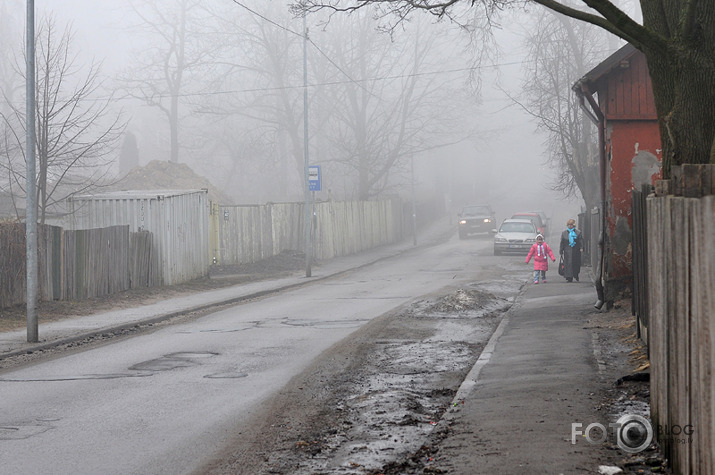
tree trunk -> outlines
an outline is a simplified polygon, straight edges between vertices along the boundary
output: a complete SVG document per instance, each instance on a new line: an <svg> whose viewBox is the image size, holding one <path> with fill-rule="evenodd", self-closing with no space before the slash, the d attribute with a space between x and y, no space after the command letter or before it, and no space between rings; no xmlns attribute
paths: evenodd
<svg viewBox="0 0 715 475"><path fill-rule="evenodd" d="M661 118L659 122L663 151L663 169L665 177L669 177L671 167L675 165L710 162L710 152L714 145L715 131L715 95L713 89L715 82L715 74L696 66L694 62L682 57L669 59L657 54L646 54L653 83L656 107ZM670 83L671 90L662 86Z"/></svg>
<svg viewBox="0 0 715 475"><path fill-rule="evenodd" d="M169 122L170 122L170 162L175 163L179 163L179 142L178 138L179 128L178 107L179 109L178 100L178 95L173 94L171 100L171 106Z"/></svg>
<svg viewBox="0 0 715 475"><path fill-rule="evenodd" d="M658 32L670 32L668 47L659 48L654 45L644 45L644 50L648 63L658 115L663 151L663 166L664 178L669 178L671 166L694 163L710 163L711 151L715 145L715 61L715 12L709 2L702 2L696 17L696 26L682 29L671 23L678 17L681 6L676 2L664 9L662 2L645 2L641 2L644 18L644 26Z"/></svg>

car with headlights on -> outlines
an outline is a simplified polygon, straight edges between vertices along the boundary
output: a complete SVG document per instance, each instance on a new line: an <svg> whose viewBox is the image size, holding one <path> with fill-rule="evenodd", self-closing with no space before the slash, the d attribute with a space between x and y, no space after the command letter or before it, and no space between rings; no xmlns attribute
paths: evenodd
<svg viewBox="0 0 715 475"><path fill-rule="evenodd" d="M495 228L495 214L489 205L470 205L462 208L458 216L458 233L460 239L465 239L470 235L478 233L489 233Z"/></svg>
<svg viewBox="0 0 715 475"><path fill-rule="evenodd" d="M536 241L536 237L538 233L536 227L530 219L506 219L501 224L494 237L494 255L500 255L504 253L515 253L526 254Z"/></svg>

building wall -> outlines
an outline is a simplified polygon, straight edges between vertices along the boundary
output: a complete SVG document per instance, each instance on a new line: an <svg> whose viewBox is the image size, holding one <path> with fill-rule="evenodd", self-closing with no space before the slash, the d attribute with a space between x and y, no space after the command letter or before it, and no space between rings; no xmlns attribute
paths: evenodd
<svg viewBox="0 0 715 475"><path fill-rule="evenodd" d="M641 188L642 184L654 184L656 180L661 179L661 144L657 120L612 120L607 123L607 148L608 156L607 179L607 218L606 225L607 253L605 267L607 280L610 284L609 293L617 294L630 284L632 272L631 266L632 254L632 190Z"/></svg>

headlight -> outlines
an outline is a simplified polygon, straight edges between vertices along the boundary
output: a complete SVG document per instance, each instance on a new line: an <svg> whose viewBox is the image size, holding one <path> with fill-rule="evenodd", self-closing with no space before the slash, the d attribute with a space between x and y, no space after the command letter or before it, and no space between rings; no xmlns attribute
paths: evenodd
<svg viewBox="0 0 715 475"><path fill-rule="evenodd" d="M461 220L460 219L459 224L463 224L462 225L467 223L467 221L465 220Z"/></svg>
<svg viewBox="0 0 715 475"><path fill-rule="evenodd" d="M494 242L504 243L507 242L507 239L502 237L495 237L494 240Z"/></svg>
<svg viewBox="0 0 715 475"><path fill-rule="evenodd" d="M483 223L490 223L491 221L491 219L487 218L486 217L483 221L485 222Z"/></svg>

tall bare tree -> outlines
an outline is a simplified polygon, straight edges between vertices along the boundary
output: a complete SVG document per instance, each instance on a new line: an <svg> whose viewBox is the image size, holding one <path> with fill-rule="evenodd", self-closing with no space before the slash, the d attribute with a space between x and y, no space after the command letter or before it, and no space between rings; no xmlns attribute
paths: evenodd
<svg viewBox="0 0 715 475"><path fill-rule="evenodd" d="M239 35L239 59L234 70L240 73L255 89L230 102L231 110L223 109L233 115L238 115L253 125L254 132L251 136L260 135L277 146L274 152L278 157L279 180L282 188L292 181L285 171L289 171L302 184L304 161L303 69L302 64L303 47L302 24L291 16L283 4L269 2L256 9L239 8L231 18L233 23L231 27ZM317 122L310 126L309 134L314 135L320 127Z"/></svg>
<svg viewBox="0 0 715 475"><path fill-rule="evenodd" d="M336 151L335 158L356 176L356 194L359 199L367 199L380 193L390 184L390 176L413 155L424 149L434 147L438 141L448 141L456 131L448 126L466 109L455 104L451 99L455 97L443 76L432 73L448 65L449 47L439 33L440 28L425 28L425 21L415 21L393 37L376 32L376 24L368 11L345 19L336 18L331 22L333 31L340 31L340 37L351 39L343 41L330 41L326 51L350 79L328 90L327 100L334 105L333 118L330 122L330 142Z"/></svg>
<svg viewBox="0 0 715 475"><path fill-rule="evenodd" d="M310 11L327 8L337 11L352 11L368 6L378 6L384 14L394 14L399 21L414 11L428 11L440 17L449 17L455 7L472 8L489 14L508 7L520 8L529 3L538 4L575 19L595 25L629 42L644 53L648 62L659 120L663 151L664 176L669 177L671 166L687 163L715 163L715 88L715 10L712 6L712 0L639 0L644 21L640 24L610 0L583 0L579 2L550 0L428 0L367 0L356 2L349 0L298 0L299 7Z"/></svg>
<svg viewBox="0 0 715 475"><path fill-rule="evenodd" d="M0 3L0 91L3 95L4 99L0 104L0 111L7 112L9 104L13 102L15 94L24 86L20 83L13 67L14 62L13 57L13 53L21 42L19 26L22 20L17 14L18 9L16 5L12 8L13 1L4 1Z"/></svg>
<svg viewBox="0 0 715 475"><path fill-rule="evenodd" d="M588 209L599 205L599 168L596 130L579 105L577 97L572 93L572 85L598 63L609 52L607 35L596 27L547 10L539 10L532 20L532 27L526 39L530 60L525 63L524 98L526 110L537 119L539 128L547 133L547 151L550 163L555 165L556 176L553 188L571 197L580 193Z"/></svg>
<svg viewBox="0 0 715 475"><path fill-rule="evenodd" d="M198 88L191 92L199 92L200 77L211 67L212 57L220 44L213 39L213 29L206 21L209 16L200 0L153 0L146 2L131 1L132 8L140 20L136 28L137 34L145 35L150 46L136 52L134 66L124 71L119 77L127 94L140 100L149 106L157 108L167 119L169 131L169 161L179 163L181 124L183 118L181 107L188 102L188 88L193 86Z"/></svg>
<svg viewBox="0 0 715 475"><path fill-rule="evenodd" d="M109 107L112 97L104 95L99 77L100 66L92 63L84 74L71 49L73 35L70 27L59 33L53 17L46 17L37 29L35 45L36 51L36 141L38 212L39 222L44 223L51 209L72 194L86 192L102 184L107 175L119 139L125 126L119 115L110 116ZM1 115L7 139L4 158L0 165L7 174L13 196L17 200L25 196L25 111L24 104L11 103L10 111ZM24 79L24 70L17 67L17 73Z"/></svg>
<svg viewBox="0 0 715 475"><path fill-rule="evenodd" d="M376 195L385 189L390 177L410 153L426 148L424 143L447 131L450 120L459 109L450 98L455 96L432 74L425 74L427 69L439 70L436 51L444 40L422 30L423 38L417 42L376 32L375 23L369 14L336 20L322 27L313 27L308 34L308 63L309 141L311 145L311 162L329 164L333 192L341 187L350 195L364 199ZM273 156L282 156L281 162L289 163L298 184L302 182L304 161L302 64L303 26L289 15L284 6L271 3L249 9L241 2L235 2L240 6L232 16L222 19L231 23L222 28L232 31L237 38L235 64L222 88L228 89L240 79L243 93L218 98L208 111L226 116L242 117L242 125L257 128L251 137L264 136L275 144ZM295 182L285 178L281 167L275 177L282 183ZM405 36L414 37L420 28L416 25ZM444 66L446 60L442 54L439 66Z"/></svg>

